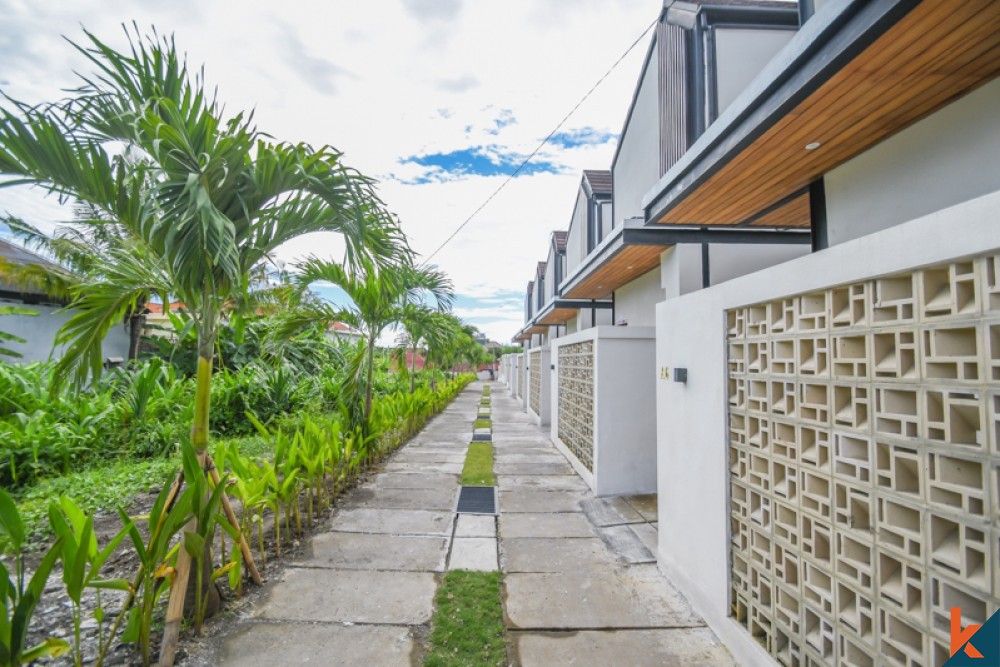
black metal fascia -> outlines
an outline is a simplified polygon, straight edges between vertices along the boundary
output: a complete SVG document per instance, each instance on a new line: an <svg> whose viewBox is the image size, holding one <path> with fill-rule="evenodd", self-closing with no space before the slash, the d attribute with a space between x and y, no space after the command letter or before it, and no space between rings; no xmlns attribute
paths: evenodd
<svg viewBox="0 0 1000 667"><path fill-rule="evenodd" d="M767 228L753 229L715 226L707 227L674 227L666 225L651 225L641 228L623 230L623 245L670 246L682 244L745 244L749 245L764 244L810 244L811 238L809 230L796 228L784 229Z"/></svg>
<svg viewBox="0 0 1000 667"><path fill-rule="evenodd" d="M570 308L579 309L583 308L610 309L613 304L612 300L571 299L558 299L553 302L553 308Z"/></svg>
<svg viewBox="0 0 1000 667"><path fill-rule="evenodd" d="M880 37L918 4L920 0L852 0L837 11L822 12L804 25L785 49L794 51L783 58L779 55L759 78L759 90L749 89L742 94L749 97L741 107L738 99L720 119L724 124L716 123L702 135L703 145L695 145L646 195L644 209L646 221L660 219L688 195L711 177ZM768 74L768 69L779 67L778 71ZM821 15L827 18L825 22L818 22Z"/></svg>

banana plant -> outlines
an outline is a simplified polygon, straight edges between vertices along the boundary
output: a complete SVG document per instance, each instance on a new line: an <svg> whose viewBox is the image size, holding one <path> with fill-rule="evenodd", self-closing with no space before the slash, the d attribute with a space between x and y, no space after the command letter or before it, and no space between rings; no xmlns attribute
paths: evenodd
<svg viewBox="0 0 1000 667"><path fill-rule="evenodd" d="M98 624L98 634L99 646L102 650L105 640L104 627L105 612L100 603L100 591L110 589L129 592L130 583L123 579L99 579L101 568L127 535L131 525L126 525L101 551L93 527L93 519L68 497L62 496L58 502L51 501L48 511L49 521L54 533L60 539L63 570L63 580L66 592L72 604L73 628L73 646L72 651L74 662L78 667L82 665L80 628L82 619L82 596L85 588L95 588L98 592L98 604L93 613Z"/></svg>
<svg viewBox="0 0 1000 667"><path fill-rule="evenodd" d="M69 644L62 639L50 638L30 647L26 646L28 627L46 586L49 574L60 556L62 545L61 538L56 540L45 553L30 580L25 586L26 571L23 551L26 544L26 535L22 519L12 498L0 488L0 552L11 551L14 559L14 570L12 574L0 560L0 665L19 667L44 657L56 657L66 654L70 649Z"/></svg>

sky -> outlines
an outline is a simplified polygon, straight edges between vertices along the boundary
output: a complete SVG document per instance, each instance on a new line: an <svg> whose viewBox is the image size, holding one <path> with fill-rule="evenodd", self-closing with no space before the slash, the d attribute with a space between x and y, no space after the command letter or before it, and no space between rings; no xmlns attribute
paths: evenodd
<svg viewBox="0 0 1000 667"><path fill-rule="evenodd" d="M344 162L377 179L380 196L399 218L414 250L426 259L492 193L658 16L661 0L510 0L500 3L477 0L345 0L266 2L255 0L171 0L0 0L0 92L30 104L59 99L78 81L73 73L87 65L67 40L82 41L84 28L117 48L125 44L122 24L136 23L142 32L172 33L192 65L201 67L229 113L253 109L258 127L278 140L333 146L344 152ZM523 325L523 294L538 261L545 259L551 231L567 228L582 169L609 169L651 35L647 35L516 178L431 260L453 279L457 295L454 313L504 343ZM71 217L68 209L35 188L0 188L0 212L19 216L48 230ZM343 248L335 234L302 236L279 249L278 256L289 268L308 254L337 259ZM336 299L334 291L320 286L318 292Z"/></svg>

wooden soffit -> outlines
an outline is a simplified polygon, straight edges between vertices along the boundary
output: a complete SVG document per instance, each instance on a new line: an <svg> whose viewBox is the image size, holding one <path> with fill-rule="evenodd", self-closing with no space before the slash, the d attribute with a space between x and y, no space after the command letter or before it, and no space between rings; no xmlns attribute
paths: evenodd
<svg viewBox="0 0 1000 667"><path fill-rule="evenodd" d="M610 300L604 300L596 301L588 299L576 299L556 298L549 303L539 314L536 319L536 324L552 326L565 324L569 320L575 317L580 309L594 308L601 309L610 309L613 305Z"/></svg>
<svg viewBox="0 0 1000 667"><path fill-rule="evenodd" d="M800 226L809 203L793 198L819 177L1000 74L1000 3L996 0L870 0L866 2L854 1L814 16L741 97L706 132L644 199L648 221L663 224ZM774 206L795 201L795 207Z"/></svg>

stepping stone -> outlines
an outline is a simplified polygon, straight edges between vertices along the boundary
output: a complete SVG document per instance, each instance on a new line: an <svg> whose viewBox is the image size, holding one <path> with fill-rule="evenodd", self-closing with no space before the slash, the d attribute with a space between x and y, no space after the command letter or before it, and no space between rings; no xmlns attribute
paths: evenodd
<svg viewBox="0 0 1000 667"><path fill-rule="evenodd" d="M651 553L655 556L658 552L658 531L655 524L643 523L645 524L632 524L629 527L637 536Z"/></svg>
<svg viewBox="0 0 1000 667"><path fill-rule="evenodd" d="M369 623L414 625L429 622L432 611L432 603L436 587L435 575L427 572L406 572L326 570L289 568L279 582L271 588L258 616L269 620Z"/></svg>
<svg viewBox="0 0 1000 667"><path fill-rule="evenodd" d="M548 667L552 665L614 665L618 667L701 667L709 665L716 667L735 667L737 663L708 628L684 628L678 629L591 631L574 632L512 633L522 667Z"/></svg>
<svg viewBox="0 0 1000 667"><path fill-rule="evenodd" d="M378 474L375 478L375 486L380 488L417 489L427 488L431 489L438 488L457 488L459 477L453 474L427 473L411 472L413 473L394 472Z"/></svg>
<svg viewBox="0 0 1000 667"><path fill-rule="evenodd" d="M593 498L584 500L581 504L582 509L594 525L601 527L631 523L642 523L646 520L623 499L619 497Z"/></svg>
<svg viewBox="0 0 1000 667"><path fill-rule="evenodd" d="M439 537L410 536L332 532L316 535L310 542L310 556L295 563L297 566L355 570L439 571L443 571L447 552L447 539Z"/></svg>
<svg viewBox="0 0 1000 667"><path fill-rule="evenodd" d="M582 513L507 513L500 515L499 522L500 537L504 540L519 538L590 538L595 537L595 533Z"/></svg>
<svg viewBox="0 0 1000 667"><path fill-rule="evenodd" d="M646 521L656 521L658 517L658 498L657 494L642 494L644 495L625 496L624 500L638 512L643 516Z"/></svg>
<svg viewBox="0 0 1000 667"><path fill-rule="evenodd" d="M451 534L454 513L418 510L393 510L360 508L358 509L342 509L333 518L330 525L332 530L343 532L409 535L423 535L447 537Z"/></svg>
<svg viewBox="0 0 1000 667"><path fill-rule="evenodd" d="M415 461L390 461L384 468L386 472L408 472L431 473L456 474L461 474L465 463L413 462ZM463 443L468 444L468 437L466 436Z"/></svg>
<svg viewBox="0 0 1000 667"><path fill-rule="evenodd" d="M579 507L585 496L581 493L565 491L508 491L500 490L500 512L528 512L533 513L574 512L579 511Z"/></svg>
<svg viewBox="0 0 1000 667"><path fill-rule="evenodd" d="M654 564L618 568L603 568L598 572L584 573L511 573L504 576L506 613L513 628L570 630L574 629L688 627L695 627L704 625L681 594L659 574Z"/></svg>
<svg viewBox="0 0 1000 667"><path fill-rule="evenodd" d="M481 537L496 538L496 520L494 516L477 515L467 514L459 514L456 521L455 531L454 535L456 538L463 537Z"/></svg>
<svg viewBox="0 0 1000 667"><path fill-rule="evenodd" d="M655 563L656 559L652 552L645 546L636 533L632 531L633 526L627 525L603 527L597 529L598 535L604 543L608 550L612 554L622 562L630 564L641 563ZM634 524L637 526L649 524Z"/></svg>
<svg viewBox="0 0 1000 667"><path fill-rule="evenodd" d="M452 549L448 567L448 570L498 571L497 542L495 538L466 537L456 537L452 543Z"/></svg>
<svg viewBox="0 0 1000 667"><path fill-rule="evenodd" d="M589 537L587 538L507 538L502 540L501 547L503 569L504 573L535 572L585 572L609 570L617 565L600 539Z"/></svg>
<svg viewBox="0 0 1000 667"><path fill-rule="evenodd" d="M537 463L509 462L498 460L495 465L495 472L499 475L516 475L520 476L529 475L577 475L571 467L565 460L549 463Z"/></svg>
<svg viewBox="0 0 1000 667"><path fill-rule="evenodd" d="M226 667L272 667L276 665L296 665L313 664L331 667L354 667L358 665L377 665L387 667L409 667L411 655L414 649L414 640L408 628L387 626L348 626L328 624L319 625L292 623L267 623L257 622L245 624L228 636L222 646L217 664Z"/></svg>
<svg viewBox="0 0 1000 667"><path fill-rule="evenodd" d="M359 489L344 498L342 505L349 508L400 509L448 510L454 509L457 490L455 486L450 486L430 489L408 489L372 487Z"/></svg>
<svg viewBox="0 0 1000 667"><path fill-rule="evenodd" d="M502 490L511 491L520 490L573 491L588 492L589 488L583 480L574 475L497 475L497 484Z"/></svg>

